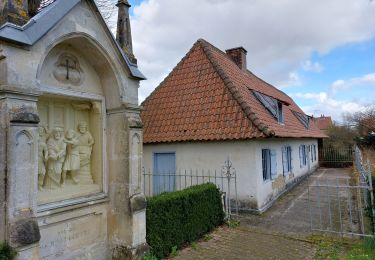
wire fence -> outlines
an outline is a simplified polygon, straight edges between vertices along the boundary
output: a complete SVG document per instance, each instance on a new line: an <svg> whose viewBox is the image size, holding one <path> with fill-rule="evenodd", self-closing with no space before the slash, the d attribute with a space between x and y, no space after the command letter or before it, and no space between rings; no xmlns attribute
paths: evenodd
<svg viewBox="0 0 375 260"><path fill-rule="evenodd" d="M371 168L369 163L364 164L362 160L362 154L359 147L352 148L354 163L358 174L353 176L327 176L323 178L317 177L308 185L308 195L311 230L315 231L335 233L343 235L360 236L371 236L373 231L372 221L368 221L368 212L373 219L374 215L374 198L372 188L372 183Z"/></svg>

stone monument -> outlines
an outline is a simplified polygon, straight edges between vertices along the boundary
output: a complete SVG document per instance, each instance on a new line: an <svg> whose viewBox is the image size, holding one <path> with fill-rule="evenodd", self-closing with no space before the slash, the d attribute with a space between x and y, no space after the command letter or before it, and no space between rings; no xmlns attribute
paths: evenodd
<svg viewBox="0 0 375 260"><path fill-rule="evenodd" d="M62 0L50 1L48 7L39 6L40 1L8 0L0 4L0 193L7 196L0 196L0 241L6 240L18 251L17 259L139 259L148 248L145 238L145 198L142 192L142 123L139 116L138 95L139 82L145 78L138 69L132 47L129 17L129 3L125 0L118 1L119 15L117 43L106 25L93 0Z"/></svg>

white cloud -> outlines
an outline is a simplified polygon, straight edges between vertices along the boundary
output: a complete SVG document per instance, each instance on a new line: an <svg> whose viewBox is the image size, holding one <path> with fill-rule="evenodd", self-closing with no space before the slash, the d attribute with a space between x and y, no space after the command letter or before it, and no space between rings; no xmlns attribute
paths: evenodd
<svg viewBox="0 0 375 260"><path fill-rule="evenodd" d="M320 72L324 69L323 68L319 62L313 62L310 60L306 60L302 65L303 70L307 71L316 72Z"/></svg>
<svg viewBox="0 0 375 260"><path fill-rule="evenodd" d="M301 79L298 73L294 71L293 72L289 72L288 77L285 82L280 82L279 86L277 86L281 89L287 88L288 87L297 86L301 85Z"/></svg>
<svg viewBox="0 0 375 260"><path fill-rule="evenodd" d="M292 94L291 96L303 99L314 100L321 102L321 103L327 100L328 98L328 94L325 92L322 92L318 93L300 93Z"/></svg>
<svg viewBox="0 0 375 260"><path fill-rule="evenodd" d="M344 114L357 112L360 111L364 111L369 105L364 102L356 100L338 100L335 96L330 94L326 92L320 92L318 93L297 93L291 94L292 97L301 99L313 101L314 105L304 106L301 107L304 112L309 115L319 116L322 115L332 116L332 118L338 121L342 121L342 117Z"/></svg>
<svg viewBox="0 0 375 260"><path fill-rule="evenodd" d="M148 0L135 7L132 19L132 28L135 54L138 59L140 68L150 80L141 83L140 94L141 100L149 94L186 53L198 38L204 38L221 49L242 46L248 50L248 68L265 80L277 86L286 86L290 81L294 84L300 82L297 74L292 74L304 64L306 69L319 70L320 64L311 63L302 63L310 58L312 51L324 54L337 47L345 44L360 42L375 37L375 3L367 0L326 0L280 0L276 1L252 0Z"/></svg>
<svg viewBox="0 0 375 260"><path fill-rule="evenodd" d="M352 88L352 87L363 86L370 86L375 87L375 73L370 73L361 77L357 77L346 80L337 80L331 85L331 89L332 93L336 93L343 90L348 90Z"/></svg>

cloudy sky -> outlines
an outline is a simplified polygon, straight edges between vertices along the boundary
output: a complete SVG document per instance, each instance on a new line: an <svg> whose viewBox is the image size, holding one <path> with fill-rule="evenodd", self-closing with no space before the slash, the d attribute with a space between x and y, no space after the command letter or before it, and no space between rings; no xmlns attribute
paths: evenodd
<svg viewBox="0 0 375 260"><path fill-rule="evenodd" d="M317 116L321 114L330 115L339 122L343 113L357 111L375 103L375 1L365 0L210 0L128 0L132 4L131 17L134 51L140 68L149 80L141 82L140 101L143 101L166 76L191 47L197 39L203 38L222 50L234 47L243 46L248 52L247 57L248 69L266 81L290 95L305 112Z"/></svg>

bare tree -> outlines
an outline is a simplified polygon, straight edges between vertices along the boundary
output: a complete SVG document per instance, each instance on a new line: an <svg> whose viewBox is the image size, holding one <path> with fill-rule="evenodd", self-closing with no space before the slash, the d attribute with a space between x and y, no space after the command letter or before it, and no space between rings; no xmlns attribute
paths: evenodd
<svg viewBox="0 0 375 260"><path fill-rule="evenodd" d="M111 30L115 28L116 20L114 16L116 15L116 5L115 5L117 1L111 0L95 0L96 3L101 13L107 24Z"/></svg>
<svg viewBox="0 0 375 260"><path fill-rule="evenodd" d="M371 106L369 106L365 111L357 112L346 116L346 121L348 122L355 127L360 135L365 136L370 134L375 131L375 105Z"/></svg>
<svg viewBox="0 0 375 260"><path fill-rule="evenodd" d="M115 5L115 1L107 0L95 0L95 1L103 16L106 20L110 19L114 12L116 6Z"/></svg>

